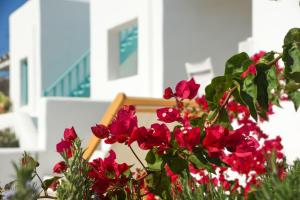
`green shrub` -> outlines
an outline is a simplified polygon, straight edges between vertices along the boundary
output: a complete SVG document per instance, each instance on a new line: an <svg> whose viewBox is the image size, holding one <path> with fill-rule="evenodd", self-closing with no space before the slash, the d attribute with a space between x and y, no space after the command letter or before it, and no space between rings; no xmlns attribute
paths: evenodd
<svg viewBox="0 0 300 200"><path fill-rule="evenodd" d="M0 147L19 147L19 142L15 135L11 130L12 129L6 129L2 131L0 131Z"/></svg>

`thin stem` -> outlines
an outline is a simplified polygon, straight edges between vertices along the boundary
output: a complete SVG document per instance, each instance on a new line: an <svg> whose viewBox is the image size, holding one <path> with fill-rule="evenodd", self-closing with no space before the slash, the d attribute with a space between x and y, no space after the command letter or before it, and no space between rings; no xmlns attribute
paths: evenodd
<svg viewBox="0 0 300 200"><path fill-rule="evenodd" d="M46 195L47 196L41 196L36 199L46 199L44 198L49 199L57 199L57 197L50 196Z"/></svg>
<svg viewBox="0 0 300 200"><path fill-rule="evenodd" d="M278 53L279 55L273 60L267 63L266 64L266 65L271 66L277 62L278 60L282 58L283 54L282 53Z"/></svg>
<svg viewBox="0 0 300 200"><path fill-rule="evenodd" d="M142 180L147 177L147 176L151 174L151 170L149 173L147 173L141 177L137 178L136 181L138 181Z"/></svg>
<svg viewBox="0 0 300 200"><path fill-rule="evenodd" d="M138 191L137 195L137 199L139 200L143 199L142 198L140 191L141 192L140 186L141 188L141 183L139 180L137 187L137 191Z"/></svg>
<svg viewBox="0 0 300 200"><path fill-rule="evenodd" d="M46 187L40 176L38 174L36 170L37 169L34 170L35 174L38 178L41 183L41 185L44 187L42 187L44 192L46 196L48 196Z"/></svg>
<svg viewBox="0 0 300 200"><path fill-rule="evenodd" d="M227 94L226 98L219 109L216 115L213 119L209 124L211 125L215 123L217 120L219 116L221 111L227 104L230 98L233 93L237 88L237 86L236 86L232 88L228 91L228 96Z"/></svg>
<svg viewBox="0 0 300 200"><path fill-rule="evenodd" d="M128 145L131 151L134 155L136 158L140 163L146 172L148 173L147 169L146 168L142 162L132 148L131 145Z"/></svg>

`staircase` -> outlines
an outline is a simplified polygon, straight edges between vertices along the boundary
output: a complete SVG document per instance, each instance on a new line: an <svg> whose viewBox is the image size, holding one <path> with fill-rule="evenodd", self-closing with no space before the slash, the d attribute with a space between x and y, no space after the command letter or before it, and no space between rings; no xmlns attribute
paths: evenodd
<svg viewBox="0 0 300 200"><path fill-rule="evenodd" d="M123 64L137 49L137 43L138 31L138 27L136 26L132 26L134 27L131 27L121 31L120 34L120 64Z"/></svg>
<svg viewBox="0 0 300 200"><path fill-rule="evenodd" d="M56 81L45 90L44 91L44 96L57 96L78 97L89 97L90 95L90 74L89 63L90 53L91 52L87 51L62 74Z"/></svg>

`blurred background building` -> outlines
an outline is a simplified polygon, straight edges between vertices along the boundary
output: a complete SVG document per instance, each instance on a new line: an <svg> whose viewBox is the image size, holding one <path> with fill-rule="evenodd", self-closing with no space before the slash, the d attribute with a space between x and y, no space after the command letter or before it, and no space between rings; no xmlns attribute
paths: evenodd
<svg viewBox="0 0 300 200"><path fill-rule="evenodd" d="M0 159L2 163L0 174L0 184L8 182L13 171L10 161L18 159L24 150L36 154L41 164L40 173L47 176L52 173L52 164L58 161L59 157L55 151L55 144L61 139L64 128L74 126L85 145L91 134L89 127L98 122L109 103L119 91L131 96L161 97L165 87L173 86L180 80L194 77L201 85L201 93L212 77L223 74L225 61L232 55L242 51L252 54L261 50L280 50L284 35L291 27L300 27L300 9L298 0L228 0L224 1L216 0L112 0L108 1L90 0L35 0L23 1L19 0L15 11L9 15L9 31L8 50L0 53L0 90L10 97L12 106L10 112L0 115L0 129L11 129L20 143L17 148L0 148ZM295 113L290 103L283 103L284 110L278 110L279 114L271 117L271 122L264 125L264 129L273 135L282 134L285 148L289 159L293 160L299 155L300 149L295 141L300 138L297 134L297 123L300 119L300 115ZM15 0L3 0L0 4L0 10L4 8L4 2L11 5ZM282 125L284 120L290 123L288 127ZM5 38L0 38L0 44L4 43Z"/></svg>

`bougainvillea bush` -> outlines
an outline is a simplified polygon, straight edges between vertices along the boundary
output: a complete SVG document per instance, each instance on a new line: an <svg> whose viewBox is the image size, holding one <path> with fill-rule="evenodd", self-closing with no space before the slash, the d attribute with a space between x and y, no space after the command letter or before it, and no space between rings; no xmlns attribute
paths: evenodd
<svg viewBox="0 0 300 200"><path fill-rule="evenodd" d="M240 53L233 56L226 62L224 75L215 77L205 89L205 95L197 97L199 86L193 79L180 81L175 88L166 88L163 97L167 99L172 99L176 100L176 106L172 107L161 108L156 111L158 121L149 127L139 126L134 106L126 106L121 109L109 126L98 124L91 128L94 135L110 144L118 143L128 146L142 167L138 168L130 163L117 163L115 153L112 149L104 159L99 158L89 162L83 159L84 150L74 128L67 128L64 133L64 137L56 146L57 152L61 154L63 160L54 166L53 171L59 175L40 183L47 197L62 199L209 199L281 199L291 194L290 199L299 199L300 189L289 191L282 188L300 187L299 181L300 173L299 161L292 167L288 168L286 164L280 137L271 138L259 128L258 122L267 121L269 115L273 114L272 106L280 106L280 101L293 101L296 111L300 104L300 29L294 28L289 31L285 37L282 52L260 52L250 57L245 53ZM137 156L130 145L137 143L140 148L148 152L145 160L146 166ZM56 193L55 197L47 196L47 190L50 186ZM170 122L173 126L172 130L167 126ZM282 59L283 67L279 64Z"/></svg>

